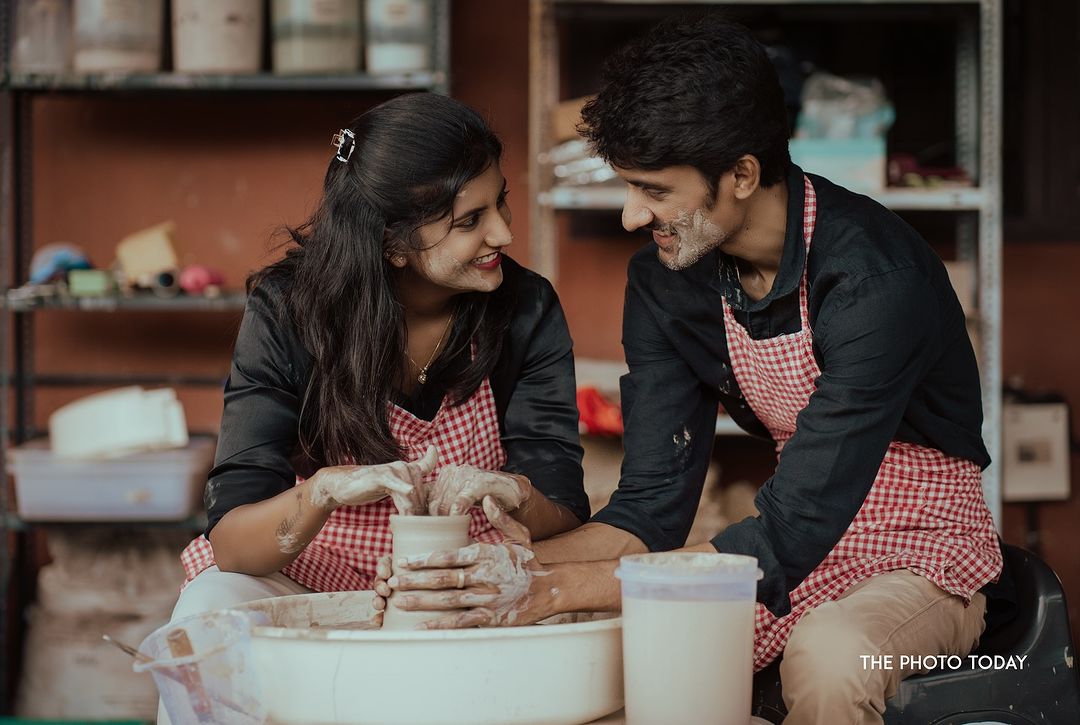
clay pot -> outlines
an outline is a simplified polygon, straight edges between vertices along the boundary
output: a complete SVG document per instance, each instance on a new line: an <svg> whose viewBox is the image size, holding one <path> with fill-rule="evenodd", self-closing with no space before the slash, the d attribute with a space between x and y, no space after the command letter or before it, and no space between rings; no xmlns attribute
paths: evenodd
<svg viewBox="0 0 1080 725"><path fill-rule="evenodd" d="M472 516L466 514L451 516L414 516L390 515L390 526L393 539L392 557L394 562L401 558L460 548L471 544L467 533ZM401 610L394 604L402 594L394 592L389 599L384 617L383 630L414 629L421 622L451 613L446 611Z"/></svg>

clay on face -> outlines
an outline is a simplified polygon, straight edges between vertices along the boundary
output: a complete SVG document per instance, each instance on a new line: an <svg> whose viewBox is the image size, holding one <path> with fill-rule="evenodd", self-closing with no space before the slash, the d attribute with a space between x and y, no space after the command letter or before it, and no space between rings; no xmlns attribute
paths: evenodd
<svg viewBox="0 0 1080 725"><path fill-rule="evenodd" d="M424 248L415 255L413 262L415 270L428 281L450 290L490 292L498 288L503 278L501 266L487 271L476 267L474 261L506 246L506 240L501 237L508 234L509 210L505 205L499 206L498 201L502 194L505 181L497 164L492 164L489 168L466 184L459 193L454 206L456 215L481 207L485 207L475 228L467 229L451 226L455 219L448 217L429 223L420 229L421 242ZM498 247L493 247L488 241L498 236Z"/></svg>
<svg viewBox="0 0 1080 725"><path fill-rule="evenodd" d="M731 234L722 229L712 221L708 212L701 207L693 210L683 209L677 210L674 220L668 223L656 222L653 226L659 233L676 235L675 245L671 254L658 249L658 257L662 264L676 272L690 267L708 253L719 246Z"/></svg>

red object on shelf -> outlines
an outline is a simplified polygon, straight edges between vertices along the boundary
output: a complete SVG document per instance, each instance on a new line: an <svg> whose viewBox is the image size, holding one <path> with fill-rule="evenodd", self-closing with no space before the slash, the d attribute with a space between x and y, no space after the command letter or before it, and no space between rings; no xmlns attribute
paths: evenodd
<svg viewBox="0 0 1080 725"><path fill-rule="evenodd" d="M620 405L607 399L594 387L582 387L577 390L577 404L580 416L580 425L582 432L594 435L605 435L622 436L624 428Z"/></svg>
<svg viewBox="0 0 1080 725"><path fill-rule="evenodd" d="M222 273L215 269L201 265L189 265L182 270L179 277L179 287L189 294L208 294L211 289L219 290L224 281Z"/></svg>

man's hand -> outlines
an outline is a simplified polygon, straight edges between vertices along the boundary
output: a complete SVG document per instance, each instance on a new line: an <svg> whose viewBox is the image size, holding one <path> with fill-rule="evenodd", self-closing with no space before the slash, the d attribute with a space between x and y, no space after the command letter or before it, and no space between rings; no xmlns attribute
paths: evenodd
<svg viewBox="0 0 1080 725"><path fill-rule="evenodd" d="M381 611L391 590L410 593L396 600L396 605L405 610L466 610L424 623L424 629L448 629L481 626L498 626L531 624L550 615L551 594L542 580L548 573L533 556L528 530L502 510L491 496L485 496L482 505L489 520L507 539L501 544L476 543L455 551L438 552L397 562L398 573L380 581L379 575L389 573L388 560L381 560L376 584L376 609Z"/></svg>
<svg viewBox="0 0 1080 725"><path fill-rule="evenodd" d="M429 446L423 457L419 460L407 463L402 461L367 466L349 465L325 467L316 472L309 480L311 484L310 500L313 505L330 510L343 505L362 505L374 502L390 495L400 514L409 515L424 511L426 507L426 497L422 479L433 471L437 463L438 453L434 446Z"/></svg>
<svg viewBox="0 0 1080 725"><path fill-rule="evenodd" d="M513 511L525 505L534 489L524 476L497 471L483 470L470 465L458 465L450 464L442 468L428 497L428 512L431 516L465 514L472 506L488 496L492 497L504 511Z"/></svg>

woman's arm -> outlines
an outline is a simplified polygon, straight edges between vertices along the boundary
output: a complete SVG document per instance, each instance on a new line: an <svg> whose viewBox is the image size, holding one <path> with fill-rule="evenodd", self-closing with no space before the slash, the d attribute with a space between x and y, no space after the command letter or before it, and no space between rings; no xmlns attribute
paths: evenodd
<svg viewBox="0 0 1080 725"><path fill-rule="evenodd" d="M335 466L322 468L298 486L291 459L297 445L302 392L311 368L301 341L281 313L281 290L271 281L252 289L237 338L224 398L224 408L215 465L210 475L205 494L208 522L206 534L213 548L216 562L222 570L263 576L291 563L324 525L330 513L337 505L367 503L391 494L401 511L423 508L418 476L428 473L436 463L434 447L420 463L398 462L374 466Z"/></svg>
<svg viewBox="0 0 1080 725"><path fill-rule="evenodd" d="M216 563L221 570L263 576L279 570L291 563L324 525L333 509L316 507L309 498L314 477L267 500L239 506L229 511L211 531L208 537L214 550Z"/></svg>
<svg viewBox="0 0 1080 725"><path fill-rule="evenodd" d="M422 503L417 497L422 490L421 479L433 470L437 460L436 448L430 446L424 458L410 463L397 462L376 465L324 467L304 482L267 500L237 507L225 515L209 535L219 569L261 576L277 571L291 563L319 532L335 508L344 505L365 505L390 495L399 512L409 514L420 508Z"/></svg>

